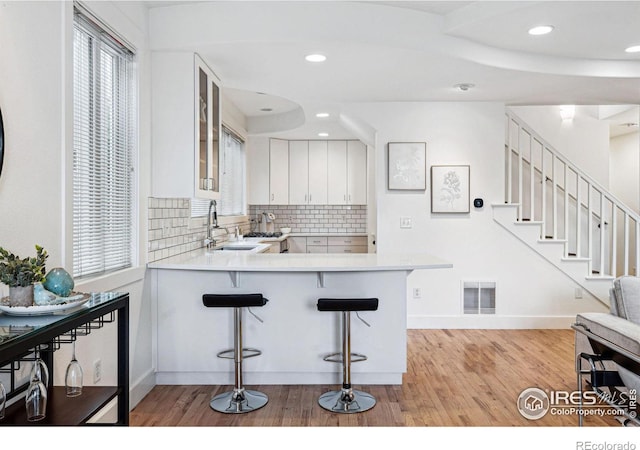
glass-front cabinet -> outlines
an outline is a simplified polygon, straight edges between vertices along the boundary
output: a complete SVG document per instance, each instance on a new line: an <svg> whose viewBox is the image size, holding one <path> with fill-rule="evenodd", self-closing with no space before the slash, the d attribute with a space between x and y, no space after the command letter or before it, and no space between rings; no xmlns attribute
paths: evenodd
<svg viewBox="0 0 640 450"><path fill-rule="evenodd" d="M219 199L220 192L219 177L219 163L221 128L220 81L213 72L196 53L195 58L195 104L196 108L195 115L195 159L196 163L195 172L195 197L213 199Z"/></svg>

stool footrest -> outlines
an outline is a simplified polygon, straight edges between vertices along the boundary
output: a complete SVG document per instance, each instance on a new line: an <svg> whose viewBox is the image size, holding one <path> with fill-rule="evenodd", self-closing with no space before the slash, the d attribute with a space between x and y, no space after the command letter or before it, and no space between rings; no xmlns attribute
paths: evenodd
<svg viewBox="0 0 640 450"><path fill-rule="evenodd" d="M252 348L242 348L242 358L245 359L261 355L262 353L260 350ZM229 359L235 359L235 353L234 349L230 349L219 352L216 356L220 358Z"/></svg>
<svg viewBox="0 0 640 450"><path fill-rule="evenodd" d="M343 361L343 355L341 352L330 354L323 357L324 361L340 363L344 362ZM356 353L351 353L351 363L359 362L367 360L367 356L362 354Z"/></svg>

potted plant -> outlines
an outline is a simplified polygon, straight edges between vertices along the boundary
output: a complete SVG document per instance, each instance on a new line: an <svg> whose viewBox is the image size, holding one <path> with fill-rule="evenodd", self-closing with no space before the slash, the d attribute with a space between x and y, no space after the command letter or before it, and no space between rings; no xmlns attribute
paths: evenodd
<svg viewBox="0 0 640 450"><path fill-rule="evenodd" d="M36 257L21 258L6 250L0 246L0 282L9 286L10 290L9 302L10 306L29 306L33 305L34 294L34 283L41 282L45 280L45 263L48 255L42 246L36 245Z"/></svg>

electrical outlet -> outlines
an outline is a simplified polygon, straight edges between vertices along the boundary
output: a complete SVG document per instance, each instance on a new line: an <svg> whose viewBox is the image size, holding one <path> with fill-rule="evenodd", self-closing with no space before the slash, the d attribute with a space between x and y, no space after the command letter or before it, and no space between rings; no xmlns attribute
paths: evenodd
<svg viewBox="0 0 640 450"><path fill-rule="evenodd" d="M102 374L102 364L101 359L96 359L98 360L94 361L93 368L93 383L96 384L101 380Z"/></svg>
<svg viewBox="0 0 640 450"><path fill-rule="evenodd" d="M421 288L413 288L413 298L416 299L420 299L421 297Z"/></svg>
<svg viewBox="0 0 640 450"><path fill-rule="evenodd" d="M412 218L410 217L401 217L400 220L400 228L412 228Z"/></svg>
<svg viewBox="0 0 640 450"><path fill-rule="evenodd" d="M575 299L582 299L583 297L583 293L582 288L575 288Z"/></svg>

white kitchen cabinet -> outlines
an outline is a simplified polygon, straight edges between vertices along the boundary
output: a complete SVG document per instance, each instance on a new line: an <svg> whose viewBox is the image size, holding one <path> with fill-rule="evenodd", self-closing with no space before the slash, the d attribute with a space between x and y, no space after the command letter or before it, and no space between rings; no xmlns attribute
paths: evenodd
<svg viewBox="0 0 640 450"><path fill-rule="evenodd" d="M366 236L335 236L337 235L323 236L295 236L289 238L289 253L368 253L368 245Z"/></svg>
<svg viewBox="0 0 640 450"><path fill-rule="evenodd" d="M269 138L261 136L249 136L246 147L247 155L247 200L250 205L266 205L270 203L269 170L267 170L270 164L270 157Z"/></svg>
<svg viewBox="0 0 640 450"><path fill-rule="evenodd" d="M307 238L302 236L293 236L288 238L289 248L289 253L307 253Z"/></svg>
<svg viewBox="0 0 640 450"><path fill-rule="evenodd" d="M303 205L309 203L309 141L289 141L289 204L296 205Z"/></svg>
<svg viewBox="0 0 640 450"><path fill-rule="evenodd" d="M368 253L368 244L366 236L329 236L327 240L328 253Z"/></svg>
<svg viewBox="0 0 640 450"><path fill-rule="evenodd" d="M347 203L347 141L329 141L328 144L328 196L327 203L331 205L341 205Z"/></svg>
<svg viewBox="0 0 640 450"><path fill-rule="evenodd" d="M366 147L361 141L347 141L347 204L363 205L367 203L367 158Z"/></svg>
<svg viewBox="0 0 640 450"><path fill-rule="evenodd" d="M342 205L346 204L361 205L367 204L367 160L366 147L361 141L329 141L328 146L328 204L335 204Z"/></svg>
<svg viewBox="0 0 640 450"><path fill-rule="evenodd" d="M308 204L319 205L328 204L328 141L309 141L308 174L309 197L308 198Z"/></svg>
<svg viewBox="0 0 640 450"><path fill-rule="evenodd" d="M289 204L294 205L319 204L327 204L327 141L289 141Z"/></svg>
<svg viewBox="0 0 640 450"><path fill-rule="evenodd" d="M285 205L289 204L289 141L280 139L270 139L269 174L269 204L278 205Z"/></svg>
<svg viewBox="0 0 640 450"><path fill-rule="evenodd" d="M214 73L198 55L191 52L152 52L151 56L153 77L151 92L154 103L151 113L153 126L152 133L152 144L154 151L152 162L152 195L158 197L189 197L219 199L219 146L221 129L220 82Z"/></svg>

